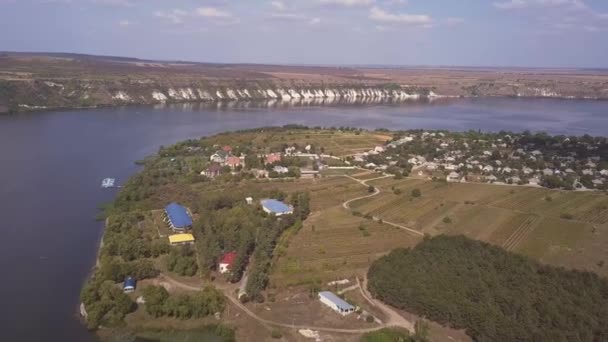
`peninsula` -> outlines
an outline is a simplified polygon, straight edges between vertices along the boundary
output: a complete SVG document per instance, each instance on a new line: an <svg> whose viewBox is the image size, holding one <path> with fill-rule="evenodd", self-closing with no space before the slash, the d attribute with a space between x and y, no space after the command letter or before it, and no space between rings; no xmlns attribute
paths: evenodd
<svg viewBox="0 0 608 342"><path fill-rule="evenodd" d="M607 332L600 321L583 317L605 317L608 301L604 246L608 243L607 138L551 136L542 133L361 130L348 127L307 127L291 125L225 133L159 148L158 153L141 161L144 168L127 182L114 201L104 208L106 226L99 254L99 262L81 293L83 321L104 340L116 339L184 340L204 337L219 340L286 340L393 341L461 341L508 338L537 339L578 336L583 340L604 339ZM518 301L519 286L527 286L525 315L510 315L498 301ZM541 303L564 304L556 298L583 303L574 310L555 310ZM496 306L473 311L474 294L482 294ZM559 328L531 318L545 315L570 323ZM478 274L501 291L489 291L470 282ZM486 324L493 314L504 318L490 320L504 324L494 329ZM525 323L537 329L510 329ZM575 291L582 286L591 286L594 291ZM475 255L465 258L461 251L467 249Z"/></svg>

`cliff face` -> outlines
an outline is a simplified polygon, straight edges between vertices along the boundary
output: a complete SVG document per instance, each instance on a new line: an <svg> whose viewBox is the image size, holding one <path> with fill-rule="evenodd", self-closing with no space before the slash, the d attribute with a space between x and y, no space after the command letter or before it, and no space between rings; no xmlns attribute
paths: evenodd
<svg viewBox="0 0 608 342"><path fill-rule="evenodd" d="M608 99L608 70L471 68L385 68L218 64L151 61L97 56L62 54L0 53L0 112L122 105L191 102L223 102L263 100L280 102L313 103L403 101L439 97L486 97L493 96L566 98L577 99Z"/></svg>
<svg viewBox="0 0 608 342"><path fill-rule="evenodd" d="M389 85L369 86L357 86L335 85L300 87L281 86L273 84L252 83L245 86L231 85L215 85L191 83L178 85L169 85L151 81L99 82L46 80L20 81L4 81L0 85L5 95L6 106L14 111L39 110L57 108L68 108L141 104L192 102L240 101L267 100L313 102L319 100L379 100L412 100L437 96L430 88L412 87L397 87Z"/></svg>

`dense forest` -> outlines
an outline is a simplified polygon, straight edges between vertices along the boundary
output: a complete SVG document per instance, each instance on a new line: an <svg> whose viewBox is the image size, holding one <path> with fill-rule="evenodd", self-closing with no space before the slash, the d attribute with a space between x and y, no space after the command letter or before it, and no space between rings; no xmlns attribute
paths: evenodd
<svg viewBox="0 0 608 342"><path fill-rule="evenodd" d="M483 242L471 240L463 236L439 236L432 238L427 238L413 249L398 249L374 262L368 273L370 290L374 296L394 306L459 329L464 329L475 341L608 341L608 326L605 321L608 316L608 281L592 273L568 270L540 264L526 257L511 253Z"/></svg>

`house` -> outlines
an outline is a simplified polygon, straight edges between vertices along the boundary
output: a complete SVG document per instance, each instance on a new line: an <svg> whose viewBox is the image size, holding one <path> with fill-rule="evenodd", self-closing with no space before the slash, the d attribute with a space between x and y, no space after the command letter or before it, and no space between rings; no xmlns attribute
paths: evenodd
<svg viewBox="0 0 608 342"><path fill-rule="evenodd" d="M517 176L512 176L514 177L510 177L510 180L512 184L517 184L521 182L521 178Z"/></svg>
<svg viewBox="0 0 608 342"><path fill-rule="evenodd" d="M552 170L548 168L547 168L542 171L545 176L550 176L554 174L553 170Z"/></svg>
<svg viewBox="0 0 608 342"><path fill-rule="evenodd" d="M218 269L221 274L228 272L236 259L237 255L236 252L228 252L223 255L218 265Z"/></svg>
<svg viewBox="0 0 608 342"><path fill-rule="evenodd" d="M604 169L600 171L599 170L600 175L604 176L608 176L608 169Z"/></svg>
<svg viewBox="0 0 608 342"><path fill-rule="evenodd" d="M275 199L264 199L260 201L260 202L264 211L269 214L275 215L276 216L280 216L294 213L293 212L293 207Z"/></svg>
<svg viewBox="0 0 608 342"><path fill-rule="evenodd" d="M511 173L512 171L513 170L509 167L504 167L506 168L503 168L502 172L505 173Z"/></svg>
<svg viewBox="0 0 608 342"><path fill-rule="evenodd" d="M135 291L136 287L136 281L133 277L129 276L124 280L123 286L123 290L125 293L129 293Z"/></svg>
<svg viewBox="0 0 608 342"><path fill-rule="evenodd" d="M277 165L278 166L274 166L273 171L278 173L280 174L284 174L289 172L288 168L283 166Z"/></svg>
<svg viewBox="0 0 608 342"><path fill-rule="evenodd" d="M222 151L223 151L229 154L232 152L232 147L228 145L222 147Z"/></svg>
<svg viewBox="0 0 608 342"><path fill-rule="evenodd" d="M247 204L249 205L253 204L253 198L251 197L246 197L246 199L245 199Z"/></svg>
<svg viewBox="0 0 608 342"><path fill-rule="evenodd" d="M191 217L186 208L174 202L165 207L165 213L166 217L165 220L173 231L185 231L192 227L192 221Z"/></svg>
<svg viewBox="0 0 608 342"><path fill-rule="evenodd" d="M201 174L207 177L212 178L219 176L221 172L222 167L218 164L214 164L216 163L212 164L205 170L201 172Z"/></svg>
<svg viewBox="0 0 608 342"><path fill-rule="evenodd" d="M230 156L226 158L225 165L229 166L232 169L234 169L238 167L238 166L242 166L243 162L243 159L239 157L234 156Z"/></svg>
<svg viewBox="0 0 608 342"><path fill-rule="evenodd" d="M582 174L585 175L592 175L594 174L593 170L589 169L586 169L582 171Z"/></svg>
<svg viewBox="0 0 608 342"><path fill-rule="evenodd" d="M524 167L522 170L523 173L527 175L528 175L534 172L534 170L528 167Z"/></svg>
<svg viewBox="0 0 608 342"><path fill-rule="evenodd" d="M494 171L494 167L490 166L492 165L487 165L485 166L484 166L482 170L485 172L492 172Z"/></svg>
<svg viewBox="0 0 608 342"><path fill-rule="evenodd" d="M281 154L279 153L272 153L267 155L265 160L266 164L273 164L273 163L281 161Z"/></svg>
<svg viewBox="0 0 608 342"><path fill-rule="evenodd" d="M384 146L377 146L374 148L374 152L379 153L381 153L385 151L385 150Z"/></svg>
<svg viewBox="0 0 608 342"><path fill-rule="evenodd" d="M193 235L191 234L183 233L185 234L174 234L169 236L169 242L171 246L184 245L190 244L194 243L195 239Z"/></svg>
<svg viewBox="0 0 608 342"><path fill-rule="evenodd" d="M596 186L600 186L604 184L604 181L601 179L595 179L591 181L593 182L592 183Z"/></svg>
<svg viewBox="0 0 608 342"><path fill-rule="evenodd" d="M460 174L456 172L452 172L447 176L446 180L449 182L460 182L461 180Z"/></svg>
<svg viewBox="0 0 608 342"><path fill-rule="evenodd" d="M318 293L319 298L321 302L343 316L345 316L355 311L355 307L334 294L334 293L327 291L323 291Z"/></svg>
<svg viewBox="0 0 608 342"><path fill-rule="evenodd" d="M492 175L485 177L486 181L490 182L494 182L497 181L497 177L493 175Z"/></svg>
<svg viewBox="0 0 608 342"><path fill-rule="evenodd" d="M222 164L226 162L226 160L229 155L229 153L223 150L217 150L210 158L210 160L216 163Z"/></svg>

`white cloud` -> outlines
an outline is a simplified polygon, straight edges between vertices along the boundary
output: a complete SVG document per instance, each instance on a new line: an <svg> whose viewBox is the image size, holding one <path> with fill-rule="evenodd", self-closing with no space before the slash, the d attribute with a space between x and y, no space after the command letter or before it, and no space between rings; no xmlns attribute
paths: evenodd
<svg viewBox="0 0 608 342"><path fill-rule="evenodd" d="M317 25L321 23L321 19L317 17L310 19L309 24L312 25Z"/></svg>
<svg viewBox="0 0 608 342"><path fill-rule="evenodd" d="M129 0L92 0L93 3L103 5L116 6L129 7L133 7L134 3Z"/></svg>
<svg viewBox="0 0 608 342"><path fill-rule="evenodd" d="M284 2L280 1L271 1L270 4L275 10L281 11L285 11L287 8L287 7Z"/></svg>
<svg viewBox="0 0 608 342"><path fill-rule="evenodd" d="M388 23L399 23L409 25L428 27L432 27L432 18L427 15L414 14L398 13L391 13L377 7L373 7L370 11L369 18L375 21L383 22Z"/></svg>
<svg viewBox="0 0 608 342"><path fill-rule="evenodd" d="M231 18L232 16L231 12L224 11L214 7L200 7L196 9L196 13L198 16L212 18Z"/></svg>
<svg viewBox="0 0 608 342"><path fill-rule="evenodd" d="M373 4L376 0L320 0L318 1L322 4L331 5L335 5L339 6L348 7L368 6Z"/></svg>
<svg viewBox="0 0 608 342"><path fill-rule="evenodd" d="M173 10L163 11L157 11L153 14L157 17L162 18L174 24L179 24L183 23L183 19L188 15L188 13L180 9L171 9Z"/></svg>
<svg viewBox="0 0 608 342"><path fill-rule="evenodd" d="M503 10L511 10L531 8L544 8L559 7L573 9L581 9L588 8L582 0L511 0L507 1L493 2L494 7Z"/></svg>
<svg viewBox="0 0 608 342"><path fill-rule="evenodd" d="M131 25L132 24L129 20L123 19L124 20L120 20L118 24L121 27L125 28Z"/></svg>

